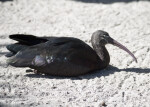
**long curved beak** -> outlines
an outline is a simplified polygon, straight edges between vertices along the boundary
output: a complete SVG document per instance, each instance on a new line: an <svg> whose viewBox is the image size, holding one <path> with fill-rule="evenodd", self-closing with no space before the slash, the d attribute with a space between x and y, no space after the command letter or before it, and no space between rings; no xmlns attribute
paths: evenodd
<svg viewBox="0 0 150 107"><path fill-rule="evenodd" d="M135 56L124 46L120 43L110 37L108 43L112 44L112 45L116 46L125 51L130 55L131 55L135 62L137 63L137 60Z"/></svg>

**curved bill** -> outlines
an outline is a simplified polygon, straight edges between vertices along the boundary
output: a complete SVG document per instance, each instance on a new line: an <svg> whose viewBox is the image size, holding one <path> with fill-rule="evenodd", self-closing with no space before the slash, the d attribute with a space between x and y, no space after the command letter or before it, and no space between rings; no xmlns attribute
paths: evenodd
<svg viewBox="0 0 150 107"><path fill-rule="evenodd" d="M137 60L135 56L124 46L115 40L111 38L110 37L111 41L109 43L122 49L128 53L130 55L131 55L135 62L137 63Z"/></svg>

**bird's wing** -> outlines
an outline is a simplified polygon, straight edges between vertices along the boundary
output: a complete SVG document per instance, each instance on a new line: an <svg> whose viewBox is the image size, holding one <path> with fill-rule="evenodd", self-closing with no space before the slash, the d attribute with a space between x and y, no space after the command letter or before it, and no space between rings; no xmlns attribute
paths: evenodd
<svg viewBox="0 0 150 107"><path fill-rule="evenodd" d="M49 41L50 41L56 38L57 37L37 37L32 35L20 34L12 34L14 35L10 35L9 38L15 40L19 42L12 44L6 46L6 48L10 51L7 55L6 53L6 57L10 57L13 56L19 51L30 46L36 45L42 43Z"/></svg>
<svg viewBox="0 0 150 107"><path fill-rule="evenodd" d="M27 67L31 65L32 61L33 60L35 56L39 54L39 51L37 51L37 48L28 47L24 49L23 49L18 52L13 56L8 59L7 61L8 65L11 65L17 67Z"/></svg>
<svg viewBox="0 0 150 107"><path fill-rule="evenodd" d="M59 49L65 45L70 42L69 39L65 38L58 38L52 41L48 41L44 43L36 44L38 45L31 46L24 48L17 52L15 56L10 57L7 62L10 65L17 67L22 67L37 66L44 66L46 63L46 56L48 56L49 52L52 54L56 54L61 52L58 51L60 51Z"/></svg>
<svg viewBox="0 0 150 107"><path fill-rule="evenodd" d="M19 44L27 45L32 46L30 45L34 45L48 41L46 38L38 37L32 35L20 34L12 34L14 35L10 35L9 38L15 40L19 42Z"/></svg>

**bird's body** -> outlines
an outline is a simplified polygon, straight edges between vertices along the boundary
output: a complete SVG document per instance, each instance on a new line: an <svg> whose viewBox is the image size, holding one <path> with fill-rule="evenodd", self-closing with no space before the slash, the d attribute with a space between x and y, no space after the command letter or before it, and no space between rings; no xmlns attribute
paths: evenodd
<svg viewBox="0 0 150 107"><path fill-rule="evenodd" d="M96 41L100 41L104 39L97 38L96 33L92 36L92 41L93 49L88 45L84 42L76 38L68 37L37 37L30 35L19 35L21 34L10 35L10 38L18 41L18 43L12 44L7 46L7 48L10 52L11 53L6 56L10 57L8 60L8 64L17 67L29 67L38 71L38 72L52 75L61 76L76 76L88 73L89 72L106 68L109 65L110 59L108 52L105 47L105 42L107 41L102 41L103 45L102 43ZM107 32L102 31L105 33Z"/></svg>

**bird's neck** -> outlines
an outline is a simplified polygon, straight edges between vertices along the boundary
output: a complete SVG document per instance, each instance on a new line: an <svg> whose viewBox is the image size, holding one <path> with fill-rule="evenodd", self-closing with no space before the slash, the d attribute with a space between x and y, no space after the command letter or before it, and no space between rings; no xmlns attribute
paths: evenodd
<svg viewBox="0 0 150 107"><path fill-rule="evenodd" d="M105 46L93 46L94 49L99 57L102 61L104 65L104 66L108 66L110 61L110 57L108 52Z"/></svg>

